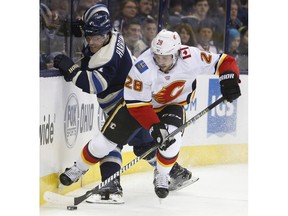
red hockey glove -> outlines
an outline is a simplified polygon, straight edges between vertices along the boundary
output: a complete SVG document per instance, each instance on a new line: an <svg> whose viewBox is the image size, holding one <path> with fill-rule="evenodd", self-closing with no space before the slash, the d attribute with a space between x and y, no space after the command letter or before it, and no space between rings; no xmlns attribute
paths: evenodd
<svg viewBox="0 0 288 216"><path fill-rule="evenodd" d="M171 137L166 140L165 139L169 134L165 126L166 125L161 122L153 125L152 125L149 131L151 135L158 144L160 144L159 149L165 151L171 145L176 141L174 137Z"/></svg>

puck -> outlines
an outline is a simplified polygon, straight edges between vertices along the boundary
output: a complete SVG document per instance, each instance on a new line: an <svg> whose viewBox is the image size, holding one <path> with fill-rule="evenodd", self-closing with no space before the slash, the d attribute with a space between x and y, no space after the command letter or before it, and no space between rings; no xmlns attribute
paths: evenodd
<svg viewBox="0 0 288 216"><path fill-rule="evenodd" d="M67 210L77 210L77 206L67 206Z"/></svg>

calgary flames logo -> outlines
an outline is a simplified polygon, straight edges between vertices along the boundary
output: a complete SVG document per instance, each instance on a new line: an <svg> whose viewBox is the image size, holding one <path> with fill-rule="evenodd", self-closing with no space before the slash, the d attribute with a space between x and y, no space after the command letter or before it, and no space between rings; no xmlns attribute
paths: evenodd
<svg viewBox="0 0 288 216"><path fill-rule="evenodd" d="M182 92L184 88L185 82L186 81L177 81L167 86L162 88L160 91L155 94L153 94L153 98L156 99L154 100L161 104L165 104L170 102L179 96Z"/></svg>

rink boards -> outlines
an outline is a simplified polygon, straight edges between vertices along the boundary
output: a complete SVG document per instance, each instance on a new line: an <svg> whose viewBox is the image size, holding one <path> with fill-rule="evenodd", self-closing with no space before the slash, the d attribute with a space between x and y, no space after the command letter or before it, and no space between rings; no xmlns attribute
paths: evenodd
<svg viewBox="0 0 288 216"><path fill-rule="evenodd" d="M40 78L40 115L39 130L40 152L40 204L44 203L42 196L46 190L56 191L60 193L64 194L77 188L84 185L89 184L100 179L98 164L91 168L82 179L72 186L62 188L58 188L58 173L73 163L78 156L83 146L96 134L103 123L103 116L96 99L96 96L85 93L71 83L65 82L62 76ZM232 103L221 104L204 116L199 119L185 130L183 137L183 146L180 153L178 161L185 166L197 166L228 163L247 163L248 159L248 75L242 75L240 84L242 96ZM187 119L189 119L220 97L219 83L216 76L205 76L197 78L197 91L194 99L185 108L187 112ZM125 146L123 150L123 166L135 158L131 146ZM152 169L144 161L140 161L139 163L129 169L125 174Z"/></svg>

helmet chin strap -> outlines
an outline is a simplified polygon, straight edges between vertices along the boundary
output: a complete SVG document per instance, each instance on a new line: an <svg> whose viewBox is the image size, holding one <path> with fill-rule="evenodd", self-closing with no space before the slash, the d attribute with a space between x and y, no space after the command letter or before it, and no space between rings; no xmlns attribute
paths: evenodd
<svg viewBox="0 0 288 216"><path fill-rule="evenodd" d="M176 55L173 57L173 61L172 64L169 69L169 71L175 66L178 60L179 56L180 55ZM175 62L174 60L175 57Z"/></svg>

